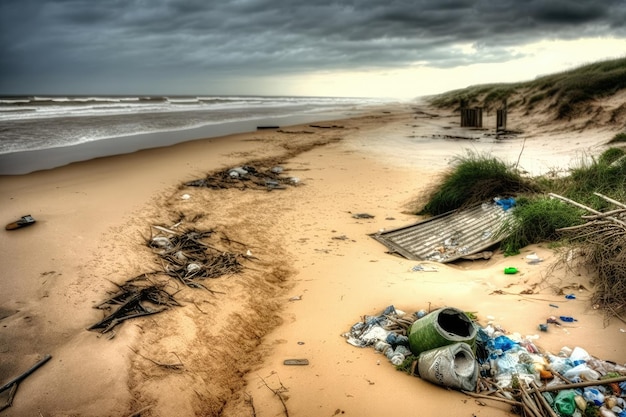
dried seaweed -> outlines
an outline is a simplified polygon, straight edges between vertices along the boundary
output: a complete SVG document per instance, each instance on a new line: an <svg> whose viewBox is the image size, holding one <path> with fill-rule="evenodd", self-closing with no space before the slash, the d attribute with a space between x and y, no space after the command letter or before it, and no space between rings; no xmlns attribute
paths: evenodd
<svg viewBox="0 0 626 417"><path fill-rule="evenodd" d="M182 305L174 298L179 289L178 282L187 287L203 289L215 294L221 292L210 289L201 281L208 278L213 279L243 271L244 266L240 261L245 255L228 252L212 246L206 241L215 234L215 230L199 230L193 228L179 231L175 230L178 226L168 227L153 224L151 234L146 243L161 260L162 270L145 273L129 279L122 284L116 284L117 290L94 308L112 311L88 329L108 333L119 324L129 319L155 314ZM219 242L230 241L220 238Z"/></svg>
<svg viewBox="0 0 626 417"><path fill-rule="evenodd" d="M299 181L298 178L283 176L284 169L280 166L261 166L245 165L238 167L230 168L207 175L205 178L198 179L187 182L183 185L191 187L204 187L214 189L224 189L235 188L243 190L248 189L265 190L269 191L276 190L283 190L290 186L298 185Z"/></svg>

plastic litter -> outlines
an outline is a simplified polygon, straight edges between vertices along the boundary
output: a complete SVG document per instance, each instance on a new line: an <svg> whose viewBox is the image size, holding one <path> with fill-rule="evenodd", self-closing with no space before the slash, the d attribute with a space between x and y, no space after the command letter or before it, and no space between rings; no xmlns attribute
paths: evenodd
<svg viewBox="0 0 626 417"><path fill-rule="evenodd" d="M565 295L566 300L567 299L571 299L570 300L576 299L576 295L574 294L569 294Z"/></svg>
<svg viewBox="0 0 626 417"><path fill-rule="evenodd" d="M561 390L557 395L554 401L555 408L563 415L568 416L574 415L573 414L576 409L576 405L575 401L576 393L574 390Z"/></svg>
<svg viewBox="0 0 626 417"><path fill-rule="evenodd" d="M526 258L528 264L537 264L543 261L544 260L540 258L534 253L527 255Z"/></svg>
<svg viewBox="0 0 626 417"><path fill-rule="evenodd" d="M597 406L601 406L604 402L604 396L598 389L591 387L586 387L588 388L584 388L583 394L583 398L588 402L590 402Z"/></svg>
<svg viewBox="0 0 626 417"><path fill-rule="evenodd" d="M564 322L573 322L578 321L578 320L572 317L568 316L559 316L560 320Z"/></svg>
<svg viewBox="0 0 626 417"><path fill-rule="evenodd" d="M462 342L429 350L421 353L418 358L418 372L420 377L436 384L452 388L473 391L476 387L476 383L478 376L478 369L476 361L471 348L468 344Z"/></svg>
<svg viewBox="0 0 626 417"><path fill-rule="evenodd" d="M507 198L503 199L501 198L498 198L494 199L496 205L500 206L501 207L506 211L515 206L516 202L514 198Z"/></svg>
<svg viewBox="0 0 626 417"><path fill-rule="evenodd" d="M409 345L412 352L416 355L428 350L455 343L464 342L474 347L477 329L464 312L455 308L450 307L446 307L434 311L413 323L409 329Z"/></svg>
<svg viewBox="0 0 626 417"><path fill-rule="evenodd" d="M518 271L518 269L514 267L507 267L504 269L504 273L507 274L516 274Z"/></svg>
<svg viewBox="0 0 626 417"><path fill-rule="evenodd" d="M585 363L581 363L566 371L563 375L568 379L573 382L592 381L600 379L600 374L596 371L588 367Z"/></svg>

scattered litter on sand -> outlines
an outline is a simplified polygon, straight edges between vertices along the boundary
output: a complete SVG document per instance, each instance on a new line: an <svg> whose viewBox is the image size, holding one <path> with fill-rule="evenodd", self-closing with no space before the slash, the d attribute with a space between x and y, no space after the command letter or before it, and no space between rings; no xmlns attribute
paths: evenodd
<svg viewBox="0 0 626 417"><path fill-rule="evenodd" d="M428 313L418 312L408 314L390 305L377 316L365 316L343 335L349 344L359 347L374 347L377 352L384 355L397 369L444 387L459 390L473 397L510 404L514 413L525 416L542 417L575 416L626 416L626 366L595 358L581 347L564 347L556 354L541 351L535 344L538 335L523 336L517 333L510 333L490 321L485 327L477 323L475 314L448 307L435 310ZM570 322L570 317L559 317L565 322Z"/></svg>

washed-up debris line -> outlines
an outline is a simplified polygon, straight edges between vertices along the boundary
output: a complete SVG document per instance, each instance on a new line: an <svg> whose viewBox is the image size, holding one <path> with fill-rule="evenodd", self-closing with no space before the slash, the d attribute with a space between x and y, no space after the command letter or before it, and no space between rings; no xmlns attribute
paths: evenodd
<svg viewBox="0 0 626 417"><path fill-rule="evenodd" d="M212 236L215 232L211 230L203 231L192 229L180 233L168 228L157 226L152 226L155 231L147 243L165 263L164 272L168 275L178 280L185 285L191 287L208 289L198 281L207 278L217 278L224 275L240 273L243 269L240 259L246 255L225 252L210 245L201 240Z"/></svg>
<svg viewBox="0 0 626 417"><path fill-rule="evenodd" d="M586 222L580 225L556 230L567 235L578 250L579 256L572 259L579 267L590 269L595 274L594 281L594 290L591 301L595 305L604 309L608 317L616 317L626 323L626 319L620 315L626 310L626 250L626 204L615 200L597 192L593 194L617 208L603 212L598 211L556 194L550 194L551 197L559 199L577 207L586 210L589 214L581 216Z"/></svg>
<svg viewBox="0 0 626 417"><path fill-rule="evenodd" d="M186 287L205 289L213 294L217 294L202 281L242 272L244 268L241 260L252 258L248 255L224 251L207 243L209 237L221 242L234 243L213 230L190 229L179 231L154 224L150 238L146 238L146 243L161 260L162 270L150 272L131 278L122 284L116 284L117 290L107 299L94 307L110 312L100 321L88 329L108 333L119 324L129 319L155 314L181 305L175 298L175 294L180 291L180 283Z"/></svg>
<svg viewBox="0 0 626 417"><path fill-rule="evenodd" d="M433 314L446 308L428 312L423 309L410 315L390 306L377 316L364 316L344 336L349 344L359 347L374 347L376 351L385 356L397 369L445 387L459 390L477 399L481 405L487 405L483 401L497 401L511 405L514 413L527 417L594 416L626 417L626 366L596 358L580 347L564 347L556 354L541 351L535 344L536 336L523 337L517 333L510 333L492 322L483 327L478 324L474 313L464 313L476 329L476 338L467 344L454 343L440 348L415 353L415 329L430 331L428 337L432 338L432 326L416 324L422 320L429 321ZM458 358L473 356L475 368ZM444 357L445 349L457 355L448 358ZM553 321L547 321L555 326L560 324ZM459 350L464 344L466 351Z"/></svg>
<svg viewBox="0 0 626 417"><path fill-rule="evenodd" d="M259 166L248 165L244 165L223 170L213 174L209 174L207 177L187 182L183 185L193 187L205 187L213 189L220 189L237 188L242 190L249 189L268 190L266 191L279 190L283 190L290 186L295 186L300 183L300 179L296 177L290 177L283 175L284 171L283 167L279 165L272 166L268 168Z"/></svg>

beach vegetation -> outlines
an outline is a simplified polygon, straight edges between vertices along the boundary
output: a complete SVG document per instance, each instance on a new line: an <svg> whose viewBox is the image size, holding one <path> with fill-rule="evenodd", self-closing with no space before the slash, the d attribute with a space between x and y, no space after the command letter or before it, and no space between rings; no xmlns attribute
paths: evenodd
<svg viewBox="0 0 626 417"><path fill-rule="evenodd" d="M480 154L470 151L466 155L457 157L453 160L454 168L446 173L441 183L430 191L428 201L418 213L422 215L427 214L436 215L459 209L473 206L496 197L513 196L522 193L540 191L533 182L522 177L515 167L487 154Z"/></svg>
<svg viewBox="0 0 626 417"><path fill-rule="evenodd" d="M431 191L425 204L417 213L435 215L469 207L489 201L497 197L516 197L516 205L513 215L514 220L507 226L509 236L502 241L501 247L507 255L519 253L520 249L530 244L547 242L558 245L563 237L557 230L582 224L582 215L587 214L584 210L548 196L550 192L575 201L597 211L609 210L610 202L594 193L599 193L618 201L626 201L626 151L619 148L609 148L597 157L582 158L577 167L570 170L568 175L555 177L543 176L536 178L526 178L521 176L514 165L507 164L495 157L468 152L467 155L455 158L454 166Z"/></svg>
<svg viewBox="0 0 626 417"><path fill-rule="evenodd" d="M431 99L431 104L437 107L457 109L462 100L474 107L483 107L487 112L499 106L503 100L507 100L510 109L516 106L524 106L526 110L530 110L542 102L546 102L555 119L570 119L589 110L588 104L595 100L613 95L626 88L626 58L601 61L585 65L563 72L548 75L524 82L477 85L444 93Z"/></svg>
<svg viewBox="0 0 626 417"><path fill-rule="evenodd" d="M583 210L556 199L551 198L544 195L518 198L513 214L514 220L508 229L512 232L501 242L501 248L506 256L519 254L521 248L531 244L549 241L555 242L562 238L556 229L582 224L581 215L585 214Z"/></svg>
<svg viewBox="0 0 626 417"><path fill-rule="evenodd" d="M621 132L614 135L614 136L609 142L609 143L613 143L626 142L626 132Z"/></svg>
<svg viewBox="0 0 626 417"><path fill-rule="evenodd" d="M545 182L544 186L549 188L545 191L553 192L578 202L596 210L601 211L609 208L609 203L593 193L599 193L619 201L626 201L626 151L620 148L611 147L597 157L581 158L577 166L571 169L569 175Z"/></svg>

